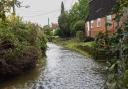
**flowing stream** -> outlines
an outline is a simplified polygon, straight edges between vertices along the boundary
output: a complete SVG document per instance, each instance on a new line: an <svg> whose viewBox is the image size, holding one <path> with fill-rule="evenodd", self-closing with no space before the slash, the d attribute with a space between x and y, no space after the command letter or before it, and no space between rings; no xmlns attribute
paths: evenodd
<svg viewBox="0 0 128 89"><path fill-rule="evenodd" d="M1 84L0 85L0 89L103 89L100 87L102 87L105 80L104 75L99 70L104 66L100 63L97 63L97 62L91 59L87 58L80 54L79 53L68 50L62 47L52 43L48 43L48 48L46 53L47 57L46 59L46 63L45 67L39 69L35 69L27 73L22 76L15 78L14 78L11 80L9 80Z"/></svg>

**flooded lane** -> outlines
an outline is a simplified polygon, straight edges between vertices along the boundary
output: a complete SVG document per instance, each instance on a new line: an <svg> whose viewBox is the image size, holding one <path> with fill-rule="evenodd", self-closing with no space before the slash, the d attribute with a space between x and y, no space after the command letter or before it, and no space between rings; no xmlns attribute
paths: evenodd
<svg viewBox="0 0 128 89"><path fill-rule="evenodd" d="M96 70L101 70L102 65L98 64L98 63L91 59L86 58L82 55L76 52L71 51L52 43L48 43L48 47L46 55L47 54L45 70L44 68L40 69L40 72L33 72L28 74L28 76L33 76L28 79L24 78L24 76L20 77L22 78L15 79L12 83L12 81L2 85L2 88L0 88L1 89L100 89L103 84L104 81L103 74L102 74ZM21 82L17 80L20 79L25 80Z"/></svg>

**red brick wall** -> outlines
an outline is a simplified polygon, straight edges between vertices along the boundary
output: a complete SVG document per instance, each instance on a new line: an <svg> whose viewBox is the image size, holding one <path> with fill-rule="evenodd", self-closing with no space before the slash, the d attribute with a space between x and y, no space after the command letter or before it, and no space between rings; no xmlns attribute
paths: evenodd
<svg viewBox="0 0 128 89"><path fill-rule="evenodd" d="M101 26L99 27L97 27L97 18L96 20L92 20L94 21L92 29L90 26L91 30L91 35L90 33L91 37L95 37L96 35L99 31L104 31L102 32L106 31L106 25L105 27L106 21L106 17L102 17L104 18L101 18ZM110 21L112 22L112 25L107 27L107 31L108 30L112 32L114 32L115 26L114 20ZM87 32L87 22L86 24L85 27L86 25L85 31L87 34L86 30ZM112 15L112 19L114 19L115 15ZM91 25L91 22L90 23Z"/></svg>

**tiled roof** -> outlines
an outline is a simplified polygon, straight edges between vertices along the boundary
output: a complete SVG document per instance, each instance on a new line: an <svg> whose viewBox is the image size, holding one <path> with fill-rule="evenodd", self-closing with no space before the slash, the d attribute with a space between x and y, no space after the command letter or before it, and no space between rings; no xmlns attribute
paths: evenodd
<svg viewBox="0 0 128 89"><path fill-rule="evenodd" d="M112 9L116 3L116 0L90 0L89 3L89 14L87 20L88 21L103 17L112 13Z"/></svg>

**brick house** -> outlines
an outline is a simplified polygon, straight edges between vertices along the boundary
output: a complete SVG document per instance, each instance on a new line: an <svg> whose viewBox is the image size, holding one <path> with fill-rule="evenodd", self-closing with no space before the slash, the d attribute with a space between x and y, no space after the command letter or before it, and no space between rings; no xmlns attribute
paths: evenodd
<svg viewBox="0 0 128 89"><path fill-rule="evenodd" d="M104 32L104 31L108 30L112 32L114 32L115 26L116 25L113 19L115 18L115 14L113 13L112 12L113 7L116 3L116 0L90 0L89 3L89 12L88 16L86 20L85 27L85 31L86 35L91 37L95 37L96 34L100 31ZM110 26L106 26L107 22L108 23L112 24Z"/></svg>
<svg viewBox="0 0 128 89"><path fill-rule="evenodd" d="M52 24L51 28L54 29L56 29L60 26L56 23L50 23Z"/></svg>

